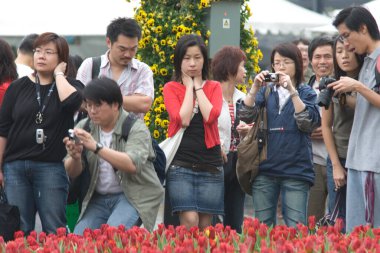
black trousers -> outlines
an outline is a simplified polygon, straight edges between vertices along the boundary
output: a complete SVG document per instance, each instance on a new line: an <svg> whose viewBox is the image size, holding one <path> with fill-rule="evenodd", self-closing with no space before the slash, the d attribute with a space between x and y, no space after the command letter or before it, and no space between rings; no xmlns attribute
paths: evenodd
<svg viewBox="0 0 380 253"><path fill-rule="evenodd" d="M228 157L228 162L224 166L224 185L225 189L224 200L224 208L225 214L223 222L225 226L229 226L234 229L239 233L243 230L241 229L243 221L244 215L244 209L245 193L241 189L236 174L237 152L230 152L227 157Z"/></svg>

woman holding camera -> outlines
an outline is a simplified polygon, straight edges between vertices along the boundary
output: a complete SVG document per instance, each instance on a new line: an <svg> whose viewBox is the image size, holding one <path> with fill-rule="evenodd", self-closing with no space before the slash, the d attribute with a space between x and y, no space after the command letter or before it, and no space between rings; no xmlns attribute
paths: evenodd
<svg viewBox="0 0 380 253"><path fill-rule="evenodd" d="M242 108L239 112L241 120L249 122L255 119L261 106L266 106L268 127L267 138L267 159L261 162L259 166L259 173L252 185L252 192L255 217L268 225L276 225L276 210L280 192L284 219L287 226L295 226L299 222L307 224L307 205L310 188L313 184L314 179L310 135L313 129L320 125L320 118L317 106L315 105L316 94L310 86L303 84L303 76L302 57L298 48L293 43L283 43L274 48L271 55L272 70L275 74L275 78L266 70L256 75L253 86L246 97ZM268 88L269 95L265 99ZM269 81L275 79L274 83Z"/></svg>
<svg viewBox="0 0 380 253"><path fill-rule="evenodd" d="M336 190L341 190L341 203L338 215L339 218L345 219L346 195L346 185L347 169L345 167L349 138L353 122L356 99L356 93L342 93L332 98L332 106L322 108L322 131L325 144L329 155L327 159L327 170L328 196L329 200L328 209L329 213L333 212L336 200ZM339 80L341 77L346 76L357 79L362 65L365 58L349 51L344 45L342 38L340 36L335 39L333 49L334 71L336 80Z"/></svg>
<svg viewBox="0 0 380 253"><path fill-rule="evenodd" d="M65 210L69 184L67 176L62 161L66 153L62 140L67 134L68 129L73 127L73 116L80 106L82 101L81 94L77 91L84 86L78 81L66 78L69 48L65 39L53 33L44 33L37 38L34 45L34 62L35 72L13 82L8 89L4 98L0 113L0 183L5 185L5 190L10 204L18 206L21 218L21 230L28 234L34 229L36 212L38 211L42 224L43 232L52 233L56 232L56 228L66 226L66 215Z"/></svg>

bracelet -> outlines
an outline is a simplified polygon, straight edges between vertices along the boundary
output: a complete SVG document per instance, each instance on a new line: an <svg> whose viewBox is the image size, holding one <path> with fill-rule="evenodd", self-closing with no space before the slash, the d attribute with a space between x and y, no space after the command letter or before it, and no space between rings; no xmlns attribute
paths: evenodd
<svg viewBox="0 0 380 253"><path fill-rule="evenodd" d="M204 87L199 87L201 88L193 89L196 91L204 89L202 88Z"/></svg>
<svg viewBox="0 0 380 253"><path fill-rule="evenodd" d="M54 73L54 77L58 77L56 76L60 75L64 76L64 73L62 72L56 72L58 73Z"/></svg>
<svg viewBox="0 0 380 253"><path fill-rule="evenodd" d="M299 96L299 94L297 90L294 91L294 92L290 94L290 98L292 98L298 96Z"/></svg>

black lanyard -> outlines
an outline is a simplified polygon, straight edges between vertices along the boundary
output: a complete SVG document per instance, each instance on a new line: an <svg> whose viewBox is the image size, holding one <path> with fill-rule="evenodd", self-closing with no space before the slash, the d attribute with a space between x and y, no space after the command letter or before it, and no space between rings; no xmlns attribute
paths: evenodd
<svg viewBox="0 0 380 253"><path fill-rule="evenodd" d="M50 88L46 97L47 98L43 100L45 101L41 101L40 82L38 75L36 75L36 91L37 101L39 105L39 110L36 115L36 119L35 120L36 124L41 124L43 121L43 113L50 99L52 93L55 87L56 83L54 81Z"/></svg>

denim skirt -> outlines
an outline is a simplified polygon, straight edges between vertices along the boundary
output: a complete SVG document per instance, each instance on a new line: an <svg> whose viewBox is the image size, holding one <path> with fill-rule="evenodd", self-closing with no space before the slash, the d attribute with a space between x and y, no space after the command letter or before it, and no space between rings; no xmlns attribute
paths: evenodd
<svg viewBox="0 0 380 253"><path fill-rule="evenodd" d="M224 176L223 167L218 167L218 172L194 171L190 168L186 168L176 165L171 165L168 170L167 175L166 182L173 214L182 211L195 211L201 213L221 215L224 215Z"/></svg>

